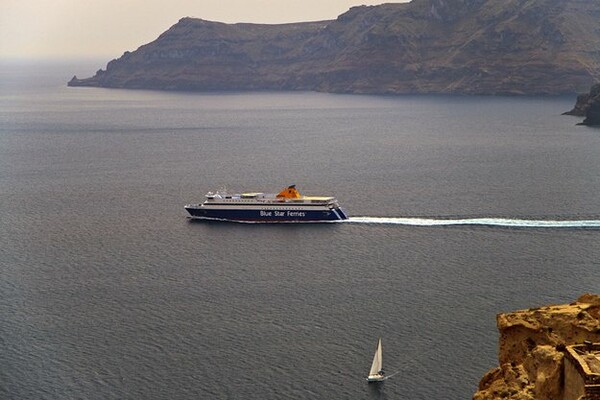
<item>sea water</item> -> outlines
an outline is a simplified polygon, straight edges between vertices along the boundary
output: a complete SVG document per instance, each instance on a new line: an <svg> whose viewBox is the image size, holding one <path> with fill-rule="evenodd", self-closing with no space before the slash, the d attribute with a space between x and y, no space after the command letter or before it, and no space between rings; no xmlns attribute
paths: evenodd
<svg viewBox="0 0 600 400"><path fill-rule="evenodd" d="M581 294L600 290L600 130L576 126L578 119L559 115L573 106L574 97L351 96L320 93L182 93L65 87L72 74L89 75L100 66L47 66L1 65L0 96L0 398L11 399L470 399L484 373L497 365L496 313L574 300ZM334 195L351 217L348 222L318 225L270 225L194 222L187 218L183 205L201 201L208 190L275 192L292 183L307 195ZM365 380L379 336L383 339L383 366L392 377L382 385L368 385Z"/></svg>

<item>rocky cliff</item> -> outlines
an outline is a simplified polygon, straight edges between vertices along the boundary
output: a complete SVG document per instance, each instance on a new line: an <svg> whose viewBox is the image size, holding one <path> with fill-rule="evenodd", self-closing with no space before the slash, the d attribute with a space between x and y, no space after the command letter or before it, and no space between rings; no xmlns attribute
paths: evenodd
<svg viewBox="0 0 600 400"><path fill-rule="evenodd" d="M488 372L482 379L473 400L513 399L524 400L542 399L547 400L564 399L563 372L563 362L565 346L582 343L585 341L600 342L600 296L587 294L582 296L575 302L565 305L554 305L497 315L497 325L500 332L499 349L499 366Z"/></svg>
<svg viewBox="0 0 600 400"><path fill-rule="evenodd" d="M250 24L228 24L189 18L182 19L152 42L109 62L105 70L99 70L94 77L83 79L73 78L68 85L179 90L308 90L349 93L451 93L474 94L551 94L584 92L600 77L600 2L583 0L414 0L409 3L354 7L334 20L328 21L272 25Z"/></svg>
<svg viewBox="0 0 600 400"><path fill-rule="evenodd" d="M589 93L580 94L573 109L565 114L586 117L580 125L586 125L593 126L600 125L600 84L592 86Z"/></svg>

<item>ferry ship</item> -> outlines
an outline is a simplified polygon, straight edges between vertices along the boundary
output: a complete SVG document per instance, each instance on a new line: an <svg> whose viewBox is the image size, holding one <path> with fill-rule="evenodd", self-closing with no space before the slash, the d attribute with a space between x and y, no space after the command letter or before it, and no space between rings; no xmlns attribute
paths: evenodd
<svg viewBox="0 0 600 400"><path fill-rule="evenodd" d="M229 194L225 191L210 192L206 193L206 200L200 204L189 204L185 206L192 219L215 220L224 221L270 223L332 222L349 219L334 197L302 196L295 186L291 185L277 194L253 193Z"/></svg>

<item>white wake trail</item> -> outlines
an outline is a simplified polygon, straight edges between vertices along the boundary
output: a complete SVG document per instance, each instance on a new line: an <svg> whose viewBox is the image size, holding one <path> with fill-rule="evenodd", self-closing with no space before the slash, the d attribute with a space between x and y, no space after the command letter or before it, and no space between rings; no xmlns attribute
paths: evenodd
<svg viewBox="0 0 600 400"><path fill-rule="evenodd" d="M444 226L467 225L492 226L505 227L528 228L600 228L600 220L539 220L519 219L497 218L471 218L455 219L433 218L420 218L412 217L408 218L390 217L370 217L362 216L360 217L351 217L344 222L352 223L373 224L391 224L413 226Z"/></svg>

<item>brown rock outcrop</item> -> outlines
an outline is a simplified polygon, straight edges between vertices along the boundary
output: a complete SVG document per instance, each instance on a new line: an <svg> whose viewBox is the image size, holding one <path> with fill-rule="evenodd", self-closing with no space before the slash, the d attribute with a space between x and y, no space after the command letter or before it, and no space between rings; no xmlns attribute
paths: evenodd
<svg viewBox="0 0 600 400"><path fill-rule="evenodd" d="M501 314L497 315L497 325L500 332L499 349L499 367L488 372L481 380L477 391L473 397L474 400L514 399L523 400L543 399L548 400L563 400L563 359L565 346L586 341L600 342L600 295L585 294L575 302L567 305L555 305Z"/></svg>

